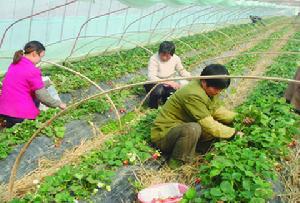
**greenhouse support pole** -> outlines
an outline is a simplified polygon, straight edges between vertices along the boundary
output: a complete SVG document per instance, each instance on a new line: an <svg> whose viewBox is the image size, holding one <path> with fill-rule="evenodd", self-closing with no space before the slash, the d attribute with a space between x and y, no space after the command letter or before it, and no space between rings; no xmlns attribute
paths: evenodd
<svg viewBox="0 0 300 203"><path fill-rule="evenodd" d="M64 27L66 15L66 11L67 7L65 4L64 8L62 21L61 26L60 41L62 41L64 31ZM66 5L68 1L69 0L65 0Z"/></svg>
<svg viewBox="0 0 300 203"><path fill-rule="evenodd" d="M50 11L55 10L66 5L66 4L62 4L64 5L59 5L49 9L38 12L28 16L26 16L17 20L12 23L5 29L3 34L2 35L0 42L0 48L1 48L4 42L6 36L9 30L15 25L20 22L32 17L37 16ZM69 5L74 3L78 1L79 0L73 0L67 3L68 6Z"/></svg>
<svg viewBox="0 0 300 203"><path fill-rule="evenodd" d="M48 45L49 37L49 27L50 15L50 11L47 12L47 19L46 30L45 37L45 41ZM48 0L48 11L50 9L50 1L52 0Z"/></svg>
<svg viewBox="0 0 300 203"><path fill-rule="evenodd" d="M13 43L14 45L13 40L13 38L14 28L12 28L11 31L12 34L10 36L9 49L14 48ZM14 5L13 16L13 20L17 19L16 18L16 10L17 0L14 0Z"/></svg>
<svg viewBox="0 0 300 203"><path fill-rule="evenodd" d="M29 42L31 38L31 36L32 24L34 11L35 5L35 0L32 0L31 15L29 23L28 39Z"/></svg>
<svg viewBox="0 0 300 203"><path fill-rule="evenodd" d="M110 2L108 12L109 13L106 20L105 31L105 36L107 36L108 29L109 23L110 15L112 4L112 0L110 0Z"/></svg>
<svg viewBox="0 0 300 203"><path fill-rule="evenodd" d="M141 26L142 20L142 18L144 11L145 10L141 9L140 16L139 18L140 19L139 22L138 27L138 32L141 32Z"/></svg>
<svg viewBox="0 0 300 203"><path fill-rule="evenodd" d="M128 7L126 10L124 22L123 27L123 31L125 29L127 22L128 15L129 9Z"/></svg>
<svg viewBox="0 0 300 203"><path fill-rule="evenodd" d="M93 1L91 0L90 1L89 7L88 11L87 20L91 17L91 13ZM89 24L87 24L86 28L85 26L84 36L87 36L87 32Z"/></svg>

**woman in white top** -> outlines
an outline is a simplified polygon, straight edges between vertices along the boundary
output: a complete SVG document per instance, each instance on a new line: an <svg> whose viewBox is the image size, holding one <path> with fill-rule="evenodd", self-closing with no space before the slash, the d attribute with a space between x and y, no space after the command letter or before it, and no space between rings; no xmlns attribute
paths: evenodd
<svg viewBox="0 0 300 203"><path fill-rule="evenodd" d="M148 80L153 81L161 79L167 79L176 76L176 73L183 77L189 77L190 73L184 69L180 59L175 53L175 46L173 42L165 41L160 44L159 51L150 58L148 66ZM174 92L181 87L180 82L169 81L162 84L157 85L155 89L151 92L148 106L151 108L158 108L160 103L165 103L168 97ZM148 93L157 83L152 83L154 84L145 85L146 92Z"/></svg>

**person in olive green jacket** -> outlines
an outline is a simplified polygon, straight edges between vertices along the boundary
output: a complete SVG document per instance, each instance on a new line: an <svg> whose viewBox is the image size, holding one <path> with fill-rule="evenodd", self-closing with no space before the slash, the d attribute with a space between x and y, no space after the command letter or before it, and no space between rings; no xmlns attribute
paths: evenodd
<svg viewBox="0 0 300 203"><path fill-rule="evenodd" d="M201 143L205 143L214 139L215 138L229 138L236 134L235 129L226 125L233 122L236 113L230 111L221 106L221 103L218 97L219 93L224 89L228 88L230 84L230 79L209 79L205 80L194 80L182 88L175 92L161 109L155 121L151 130L151 141L163 152L170 155L169 165L185 162L192 158L196 150L197 144L201 147ZM217 64L213 64L206 67L201 74L201 76L220 75L229 75L228 71L225 66Z"/></svg>

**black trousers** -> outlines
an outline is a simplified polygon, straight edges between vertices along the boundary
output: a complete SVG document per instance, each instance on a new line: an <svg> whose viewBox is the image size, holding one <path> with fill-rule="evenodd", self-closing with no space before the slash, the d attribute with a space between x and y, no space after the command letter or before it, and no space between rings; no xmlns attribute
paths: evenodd
<svg viewBox="0 0 300 203"><path fill-rule="evenodd" d="M166 86L162 84L160 84L155 87L155 88L151 93L149 99L149 101L148 106L153 109L157 109L160 104L164 104L167 100L170 95L176 91L175 89L169 86ZM144 87L147 93L149 93L151 90L156 84L146 84L148 85L144 85Z"/></svg>
<svg viewBox="0 0 300 203"><path fill-rule="evenodd" d="M18 123L22 123L24 120L25 119L11 117L9 116L4 115L0 115L0 119L1 127L6 128L10 128L14 126L14 125Z"/></svg>
<svg viewBox="0 0 300 203"><path fill-rule="evenodd" d="M14 126L14 125L18 123L22 123L25 119L21 118L16 118L5 115L1 115L0 113L0 129L3 128L10 128ZM36 99L34 99L34 102L37 108L39 108L40 104L40 102Z"/></svg>

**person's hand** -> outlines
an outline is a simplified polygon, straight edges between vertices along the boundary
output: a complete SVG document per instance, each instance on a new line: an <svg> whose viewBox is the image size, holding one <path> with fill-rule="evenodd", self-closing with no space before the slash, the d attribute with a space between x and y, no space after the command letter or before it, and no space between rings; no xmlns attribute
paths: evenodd
<svg viewBox="0 0 300 203"><path fill-rule="evenodd" d="M166 82L163 84L171 87L177 90L178 89L180 88L180 84L173 81L170 81Z"/></svg>
<svg viewBox="0 0 300 203"><path fill-rule="evenodd" d="M249 125L253 124L255 121L255 119L248 117L246 117L243 121L244 124Z"/></svg>
<svg viewBox="0 0 300 203"><path fill-rule="evenodd" d="M51 80L47 80L43 82L45 83L44 84L47 89L49 87L54 84L52 82Z"/></svg>
<svg viewBox="0 0 300 203"><path fill-rule="evenodd" d="M61 103L59 106L59 107L61 110L65 110L67 106L65 103Z"/></svg>
<svg viewBox="0 0 300 203"><path fill-rule="evenodd" d="M241 139L244 135L244 133L240 131L236 131L235 134L235 136L241 137Z"/></svg>

